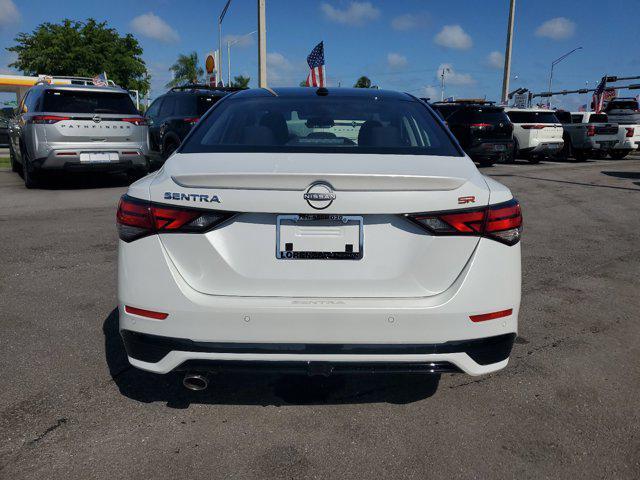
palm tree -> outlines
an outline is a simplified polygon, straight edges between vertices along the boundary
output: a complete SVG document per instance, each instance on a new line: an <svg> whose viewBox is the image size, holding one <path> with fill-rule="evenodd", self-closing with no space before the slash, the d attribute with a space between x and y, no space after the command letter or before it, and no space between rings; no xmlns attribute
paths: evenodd
<svg viewBox="0 0 640 480"><path fill-rule="evenodd" d="M177 60L169 69L173 74L174 78L166 84L167 88L178 86L182 84L195 83L200 83L205 71L199 64L198 54L195 51L187 55L181 53Z"/></svg>
<svg viewBox="0 0 640 480"><path fill-rule="evenodd" d="M231 85L233 87L247 89L245 88L249 88L250 78L251 77L246 77L241 75L239 76L235 76L233 81Z"/></svg>
<svg viewBox="0 0 640 480"><path fill-rule="evenodd" d="M360 76L357 80L354 86L356 88L371 88L371 81L368 77L364 76Z"/></svg>

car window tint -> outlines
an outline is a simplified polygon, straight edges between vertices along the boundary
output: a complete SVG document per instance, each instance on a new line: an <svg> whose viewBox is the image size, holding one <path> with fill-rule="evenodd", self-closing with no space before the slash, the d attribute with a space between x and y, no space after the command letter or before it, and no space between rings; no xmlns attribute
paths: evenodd
<svg viewBox="0 0 640 480"><path fill-rule="evenodd" d="M165 97L161 107L160 106L159 118L165 118L173 115L174 109L175 111L176 98L174 95Z"/></svg>
<svg viewBox="0 0 640 480"><path fill-rule="evenodd" d="M556 116L561 123L566 124L571 124L572 122L572 116L569 112L563 111L556 111Z"/></svg>
<svg viewBox="0 0 640 480"><path fill-rule="evenodd" d="M608 121L608 116L605 114L591 114L589 118L589 123L607 123Z"/></svg>
<svg viewBox="0 0 640 480"><path fill-rule="evenodd" d="M509 111L507 114L510 119L513 123L526 123L547 124L560 123L554 112L550 111Z"/></svg>
<svg viewBox="0 0 640 480"><path fill-rule="evenodd" d="M583 119L584 116L581 114L575 114L573 115L572 116L572 123L582 123Z"/></svg>
<svg viewBox="0 0 640 480"><path fill-rule="evenodd" d="M606 111L615 110L638 110L638 101L629 100L627 101L615 101L609 102L605 109Z"/></svg>
<svg viewBox="0 0 640 480"><path fill-rule="evenodd" d="M158 116L159 112L163 99L164 98L159 98L154 101L149 108L146 113L146 116L154 118Z"/></svg>
<svg viewBox="0 0 640 480"><path fill-rule="evenodd" d="M487 108L465 108L455 111L448 119L448 123L489 123L494 124L505 123L509 123L509 120L502 109L489 107Z"/></svg>
<svg viewBox="0 0 640 480"><path fill-rule="evenodd" d="M87 113L92 114L99 113L136 115L138 112L130 97L127 93L109 92L76 91L72 90L52 89L44 92L43 104L42 110L46 112L65 113Z"/></svg>
<svg viewBox="0 0 640 480"><path fill-rule="evenodd" d="M175 116L184 116L182 117L196 116L195 99L193 95L184 94L186 95L175 96L175 104L173 114Z"/></svg>
<svg viewBox="0 0 640 480"><path fill-rule="evenodd" d="M199 95L197 98L197 115L200 116L204 115L221 97L220 96L206 95Z"/></svg>
<svg viewBox="0 0 640 480"><path fill-rule="evenodd" d="M181 149L183 153L227 151L253 151L369 153L422 154L461 156L451 139L426 106L420 102L372 98L303 96L286 98L268 97L234 99L224 102L199 124Z"/></svg>

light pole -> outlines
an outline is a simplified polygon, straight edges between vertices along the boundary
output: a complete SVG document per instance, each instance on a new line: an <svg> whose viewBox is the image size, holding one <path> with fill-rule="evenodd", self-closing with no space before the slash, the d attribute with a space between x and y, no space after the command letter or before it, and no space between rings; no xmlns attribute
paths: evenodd
<svg viewBox="0 0 640 480"><path fill-rule="evenodd" d="M227 0L226 4L220 14L218 21L218 42L219 46L218 51L218 78L222 80L222 53L223 49L222 42L222 22L226 14L232 0Z"/></svg>
<svg viewBox="0 0 640 480"><path fill-rule="evenodd" d="M441 101L444 101L445 89L445 77L446 73L450 73L451 72L450 68L446 67L442 67L441 80Z"/></svg>
<svg viewBox="0 0 640 480"><path fill-rule="evenodd" d="M258 50L259 72L259 88L267 88L266 48L266 11L265 0L257 0L258 12Z"/></svg>
<svg viewBox="0 0 640 480"><path fill-rule="evenodd" d="M226 86L231 86L231 68L230 51L230 47L238 43L244 38L252 35L256 33L257 33L257 31L253 31L251 32L246 34L239 37L232 41L227 41L227 47L228 69L228 85Z"/></svg>
<svg viewBox="0 0 640 480"><path fill-rule="evenodd" d="M584 47L580 46L563 55L555 60L551 63L551 67L549 81L548 92L550 93L552 90L553 72L556 65L561 62L569 56L575 52L582 49ZM551 103L551 96L548 96L547 106L550 107Z"/></svg>
<svg viewBox="0 0 640 480"><path fill-rule="evenodd" d="M515 0L510 0L510 7L508 25L504 68L503 77L502 96L501 100L503 104L506 104L508 99L511 64L512 46L514 26L515 8Z"/></svg>

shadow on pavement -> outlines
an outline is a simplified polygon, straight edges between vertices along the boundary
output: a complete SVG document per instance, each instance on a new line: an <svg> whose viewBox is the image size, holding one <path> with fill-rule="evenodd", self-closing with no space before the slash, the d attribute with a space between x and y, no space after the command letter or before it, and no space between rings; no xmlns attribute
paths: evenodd
<svg viewBox="0 0 640 480"><path fill-rule="evenodd" d="M46 190L76 190L102 188L121 187L130 185L134 180L126 174L104 173L71 173L51 172L41 179L37 189Z"/></svg>
<svg viewBox="0 0 640 480"><path fill-rule="evenodd" d="M623 179L638 180L640 180L640 172L632 172L612 171L602 171L601 173L605 175Z"/></svg>
<svg viewBox="0 0 640 480"><path fill-rule="evenodd" d="M441 375L412 375L394 374L312 377L297 375L265 374L220 374L212 377L208 390L193 393L182 386L182 375L175 373L158 375L142 371L130 366L118 330L118 310L114 309L105 320L103 326L106 359L111 376L122 394L131 399L142 402L165 402L169 408L187 408L192 404L267 405L299 405L377 403L405 404L431 397L437 390Z"/></svg>

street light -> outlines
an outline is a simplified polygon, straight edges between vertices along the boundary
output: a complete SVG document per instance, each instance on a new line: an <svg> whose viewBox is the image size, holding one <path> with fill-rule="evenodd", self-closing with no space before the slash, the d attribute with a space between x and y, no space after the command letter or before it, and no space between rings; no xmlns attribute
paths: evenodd
<svg viewBox="0 0 640 480"><path fill-rule="evenodd" d="M227 41L228 66L228 85L226 86L231 86L231 68L230 51L230 47L240 42L243 38L248 37L252 35L257 33L257 30L256 30L241 36L232 41Z"/></svg>
<svg viewBox="0 0 640 480"><path fill-rule="evenodd" d="M555 65L556 65L561 62L569 56L575 52L582 49L584 47L580 46L563 55L551 63L551 68L549 82L549 86L548 91L551 92L552 90L553 72ZM547 106L550 107L551 101L551 96L549 96Z"/></svg>
<svg viewBox="0 0 640 480"><path fill-rule="evenodd" d="M226 4L220 14L218 21L218 40L219 46L218 53L219 51L218 60L218 64L219 62L218 69L219 69L218 74L218 78L222 79L222 49L223 51L222 42L222 32L221 28L222 22L226 14L232 0L227 0Z"/></svg>

